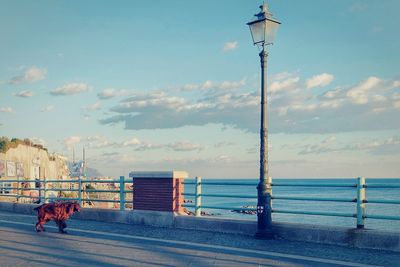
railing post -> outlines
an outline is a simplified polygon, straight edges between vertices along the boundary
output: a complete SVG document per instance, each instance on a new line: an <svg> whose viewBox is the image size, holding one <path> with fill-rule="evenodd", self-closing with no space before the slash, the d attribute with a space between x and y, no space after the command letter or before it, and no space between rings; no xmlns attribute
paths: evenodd
<svg viewBox="0 0 400 267"><path fill-rule="evenodd" d="M78 181L78 201L79 205L83 206L82 205L82 178L83 177L79 176Z"/></svg>
<svg viewBox="0 0 400 267"><path fill-rule="evenodd" d="M43 201L44 203L48 203L47 194L47 182L45 177L42 179L44 179L43 183L44 189L43 187L44 191L43 196L44 200Z"/></svg>
<svg viewBox="0 0 400 267"><path fill-rule="evenodd" d="M359 229L363 229L364 227L364 222L366 211L366 206L365 202L366 198L365 187L365 178L360 176L357 180L357 228Z"/></svg>
<svg viewBox="0 0 400 267"><path fill-rule="evenodd" d="M120 209L121 211L125 210L125 181L124 176L120 176Z"/></svg>
<svg viewBox="0 0 400 267"><path fill-rule="evenodd" d="M18 204L20 201L20 190L19 186L20 184L19 180L19 176L17 176L17 196L16 200Z"/></svg>
<svg viewBox="0 0 400 267"><path fill-rule="evenodd" d="M202 187L201 182L202 178L200 177L196 177L195 197L195 216L201 216L201 199Z"/></svg>

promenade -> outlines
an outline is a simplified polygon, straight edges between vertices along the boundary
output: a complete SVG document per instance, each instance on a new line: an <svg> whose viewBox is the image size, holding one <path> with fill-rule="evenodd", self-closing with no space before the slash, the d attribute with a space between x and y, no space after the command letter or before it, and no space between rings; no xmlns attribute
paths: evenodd
<svg viewBox="0 0 400 267"><path fill-rule="evenodd" d="M175 266L400 266L400 253L365 249L359 249L282 240L255 240L252 236L214 233L202 231L180 230L137 225L131 225L91 221L73 220L68 221L68 235L59 234L53 222L48 224L44 233L38 233L34 232L35 216L0 211L0 266Z"/></svg>

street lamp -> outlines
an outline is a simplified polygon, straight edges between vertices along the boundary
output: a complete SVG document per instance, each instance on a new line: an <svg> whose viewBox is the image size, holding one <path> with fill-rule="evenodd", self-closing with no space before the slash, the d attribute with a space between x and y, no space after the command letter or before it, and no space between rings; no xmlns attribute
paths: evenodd
<svg viewBox="0 0 400 267"><path fill-rule="evenodd" d="M257 187L258 196L257 209L257 227L256 238L265 239L273 238L274 236L272 230L272 219L271 215L272 211L271 202L272 190L271 183L271 179L268 174L268 142L267 119L267 111L266 76L267 57L268 55L266 47L273 43L274 36L280 22L272 18L272 14L268 10L268 5L265 3L260 6L261 11L255 15L257 19L251 22L247 23L250 29L252 36L254 45L257 45L261 52L259 53L261 64L261 115L260 138L260 176L259 183Z"/></svg>

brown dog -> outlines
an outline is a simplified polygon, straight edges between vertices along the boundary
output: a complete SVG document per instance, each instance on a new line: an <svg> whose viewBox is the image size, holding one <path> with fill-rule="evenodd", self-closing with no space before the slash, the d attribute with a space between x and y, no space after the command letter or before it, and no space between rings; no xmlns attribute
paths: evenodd
<svg viewBox="0 0 400 267"><path fill-rule="evenodd" d="M65 221L76 212L80 212L80 204L73 202L58 202L52 203L44 204L38 207L34 208L38 213L38 221L36 224L36 232L45 231L44 226L45 223L51 220L55 221L59 229L59 233L68 233L64 230L67 226Z"/></svg>

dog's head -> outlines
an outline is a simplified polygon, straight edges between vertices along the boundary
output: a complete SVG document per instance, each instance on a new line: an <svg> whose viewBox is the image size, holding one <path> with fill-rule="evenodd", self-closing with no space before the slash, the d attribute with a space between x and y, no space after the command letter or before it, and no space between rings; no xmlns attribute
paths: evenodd
<svg viewBox="0 0 400 267"><path fill-rule="evenodd" d="M80 212L81 208L79 204L77 203L68 203L68 205L66 209L66 212L69 214L73 214L75 212Z"/></svg>

